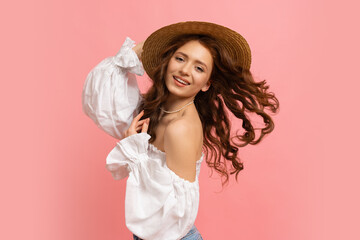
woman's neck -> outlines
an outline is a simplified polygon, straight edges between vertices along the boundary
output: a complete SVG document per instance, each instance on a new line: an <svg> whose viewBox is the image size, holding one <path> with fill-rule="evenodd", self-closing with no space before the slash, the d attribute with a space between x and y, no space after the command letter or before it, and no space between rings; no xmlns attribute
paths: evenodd
<svg viewBox="0 0 360 240"><path fill-rule="evenodd" d="M180 112L185 109L187 104L191 104L192 103L194 99L192 98L179 98L175 96L171 95L167 98L167 99L162 108L164 110L170 112L179 111L177 110L181 109ZM180 108L184 108L182 109Z"/></svg>

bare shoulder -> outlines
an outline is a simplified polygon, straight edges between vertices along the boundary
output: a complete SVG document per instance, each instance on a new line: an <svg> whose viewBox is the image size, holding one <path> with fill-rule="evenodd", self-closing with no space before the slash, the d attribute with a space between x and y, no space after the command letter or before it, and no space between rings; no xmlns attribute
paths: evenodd
<svg viewBox="0 0 360 240"><path fill-rule="evenodd" d="M166 134L170 137L174 136L175 137L179 138L180 137L195 137L197 128L198 126L192 122L190 118L180 118L175 120L174 119L171 123L170 122L166 128L165 134Z"/></svg>
<svg viewBox="0 0 360 240"><path fill-rule="evenodd" d="M191 182L195 180L196 168L196 161L200 159L201 154L202 140L202 135L201 122L197 122L190 117L183 117L178 119L177 119L168 124L164 133L164 147L166 154L166 162L169 168L173 171L179 176Z"/></svg>
<svg viewBox="0 0 360 240"><path fill-rule="evenodd" d="M180 150L177 146L181 146L182 148L192 152L201 152L202 140L202 129L201 122L193 118L189 117L182 117L175 120L168 124L165 130L164 135L164 146L173 147ZM171 144L175 144L174 146ZM173 149L168 149L171 150Z"/></svg>

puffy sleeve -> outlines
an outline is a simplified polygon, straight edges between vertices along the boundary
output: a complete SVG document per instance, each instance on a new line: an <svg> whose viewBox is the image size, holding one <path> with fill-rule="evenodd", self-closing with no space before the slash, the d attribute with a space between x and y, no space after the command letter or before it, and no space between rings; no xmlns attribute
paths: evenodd
<svg viewBox="0 0 360 240"><path fill-rule="evenodd" d="M185 236L194 224L198 210L199 198L199 191L198 176L193 183L181 178L168 168L167 168L165 159L157 158L148 153L150 136L146 133L140 133L129 136L118 142L116 147L110 152L107 158L107 167L112 173L115 179L120 179L129 176L127 180L125 204L125 214L126 224L129 230L140 238L148 240L159 240L180 239Z"/></svg>
<svg viewBox="0 0 360 240"><path fill-rule="evenodd" d="M119 51L115 56L109 57L103 60L89 72L83 87L82 96L82 106L84 113L92 119L98 127L117 139L122 139L124 131L128 128L133 118L137 114L136 110L141 100L141 95L137 83L135 75L144 75L144 70L142 64L135 53L131 48L135 46L134 41L127 37Z"/></svg>

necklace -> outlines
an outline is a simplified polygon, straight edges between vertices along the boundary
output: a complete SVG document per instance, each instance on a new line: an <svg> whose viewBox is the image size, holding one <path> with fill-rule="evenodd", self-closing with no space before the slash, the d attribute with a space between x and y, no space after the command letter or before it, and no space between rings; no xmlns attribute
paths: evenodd
<svg viewBox="0 0 360 240"><path fill-rule="evenodd" d="M162 108L160 108L163 112L168 113L174 113L178 112L187 106L193 103L194 103L193 99L192 101L188 103L179 109L172 111L167 111Z"/></svg>

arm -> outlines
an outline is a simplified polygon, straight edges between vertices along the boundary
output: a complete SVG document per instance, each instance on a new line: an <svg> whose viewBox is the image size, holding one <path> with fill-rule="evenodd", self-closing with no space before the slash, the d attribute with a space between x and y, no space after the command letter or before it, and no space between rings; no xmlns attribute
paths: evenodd
<svg viewBox="0 0 360 240"><path fill-rule="evenodd" d="M117 139L122 139L124 135L124 131L128 128L134 116L137 114L136 110L141 100L141 95L138 88L135 74L142 75L144 71L137 55L133 49L135 43L129 38L127 38L119 51L115 56L106 58L93 68L87 76L83 89L82 96L82 105L84 113L92 119L98 127Z"/></svg>
<svg viewBox="0 0 360 240"><path fill-rule="evenodd" d="M135 154L130 150L139 145L143 147L141 152L146 152L147 144L143 143L148 141L150 137L147 133L150 118L140 120L144 113L142 110L133 120L129 128L125 131L124 135L125 135L124 141L120 141L117 145L109 154L106 160L106 168L110 171L112 175L115 180L120 180L128 176L129 172L133 167L136 162L127 160L127 156L131 156ZM133 136L140 132L145 133L140 136ZM133 138L125 139L131 136ZM128 143L129 147L126 146Z"/></svg>
<svg viewBox="0 0 360 240"><path fill-rule="evenodd" d="M193 123L192 125L189 121L185 119L181 119L173 122L168 125L165 131L164 136L164 146L166 154L166 162L169 169L170 169L180 177L185 179L191 182L195 181L196 173L196 160L200 159L201 153L201 146L198 146L198 143L201 142L201 137L195 133L197 133Z"/></svg>

